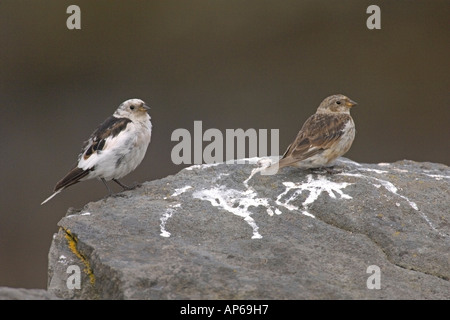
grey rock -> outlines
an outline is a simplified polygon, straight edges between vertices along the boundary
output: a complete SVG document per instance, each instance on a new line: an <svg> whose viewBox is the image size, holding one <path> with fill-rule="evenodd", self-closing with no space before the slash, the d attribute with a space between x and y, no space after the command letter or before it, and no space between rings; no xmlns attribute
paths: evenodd
<svg viewBox="0 0 450 320"><path fill-rule="evenodd" d="M224 164L193 166L160 180L145 183L139 188L91 203L79 210L71 209L59 223L60 229L54 238L49 255L49 291L59 297L69 299L450 299L450 169L446 165L403 161L387 164L359 164L341 157L335 167L343 172L333 173L285 168L276 175L260 175L258 162L265 163L268 159L250 159L247 164ZM80 268L80 289L68 288L68 278L76 274L67 272L72 264ZM380 289L369 289L368 284L380 284Z"/></svg>
<svg viewBox="0 0 450 320"><path fill-rule="evenodd" d="M47 291L42 289L30 289L20 288L0 287L0 300L58 300L59 298Z"/></svg>

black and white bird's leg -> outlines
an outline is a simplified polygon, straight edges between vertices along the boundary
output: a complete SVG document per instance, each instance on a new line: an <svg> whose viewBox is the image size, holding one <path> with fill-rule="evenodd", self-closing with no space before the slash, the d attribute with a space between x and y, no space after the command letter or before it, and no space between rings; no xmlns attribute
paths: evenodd
<svg viewBox="0 0 450 320"><path fill-rule="evenodd" d="M123 191L127 190L131 190L135 189L138 185L136 185L132 187L130 187L122 183L119 180L115 179L111 179L119 185L125 190Z"/></svg>
<svg viewBox="0 0 450 320"><path fill-rule="evenodd" d="M110 197L113 193L111 189L109 187L104 178L101 178L102 183L103 182L107 189L109 193L109 195Z"/></svg>

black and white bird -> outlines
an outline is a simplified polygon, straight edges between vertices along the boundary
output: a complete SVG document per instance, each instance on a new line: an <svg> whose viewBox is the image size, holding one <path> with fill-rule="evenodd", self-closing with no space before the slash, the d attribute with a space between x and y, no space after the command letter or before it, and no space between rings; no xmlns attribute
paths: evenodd
<svg viewBox="0 0 450 320"><path fill-rule="evenodd" d="M131 189L118 180L131 172L142 162L151 139L151 134L152 126L148 112L150 109L141 99L129 99L121 104L112 116L108 117L91 135L87 141L83 144L81 152L78 157L78 162L55 186L53 194L41 203L43 204L68 187L79 182L95 178L99 179L104 183L110 194L112 193L106 182L112 180L118 184L125 190Z"/></svg>

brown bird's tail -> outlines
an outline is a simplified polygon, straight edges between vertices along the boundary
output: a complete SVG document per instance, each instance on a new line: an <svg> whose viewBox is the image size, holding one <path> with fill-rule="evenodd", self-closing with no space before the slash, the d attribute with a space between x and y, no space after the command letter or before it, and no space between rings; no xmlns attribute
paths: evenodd
<svg viewBox="0 0 450 320"><path fill-rule="evenodd" d="M280 166L280 162L276 162L276 163L270 165L264 168L262 168L261 173L263 175L274 175L278 173L279 169L280 169L284 166Z"/></svg>

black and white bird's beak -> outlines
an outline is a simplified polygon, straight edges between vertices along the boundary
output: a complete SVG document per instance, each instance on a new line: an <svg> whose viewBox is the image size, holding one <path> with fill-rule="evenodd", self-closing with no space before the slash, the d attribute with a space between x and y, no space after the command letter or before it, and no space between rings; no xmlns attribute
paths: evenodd
<svg viewBox="0 0 450 320"><path fill-rule="evenodd" d="M150 107L145 104L142 104L140 105L138 110L140 111L147 112L150 110Z"/></svg>

